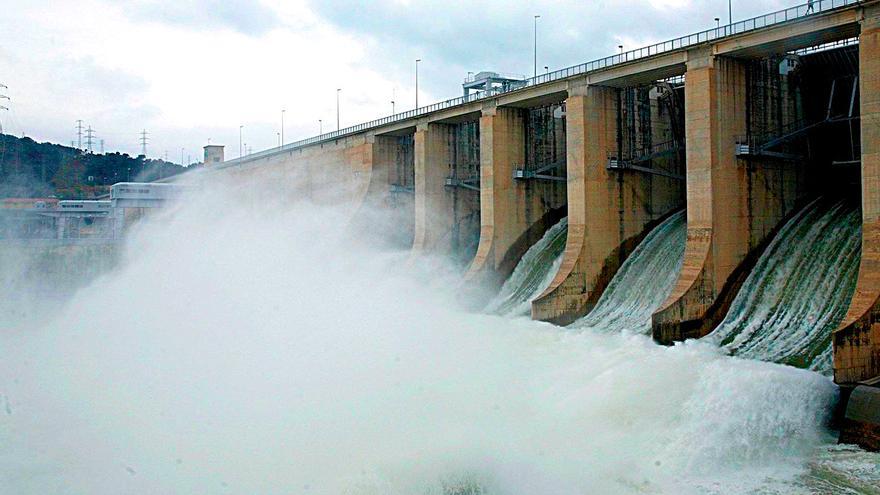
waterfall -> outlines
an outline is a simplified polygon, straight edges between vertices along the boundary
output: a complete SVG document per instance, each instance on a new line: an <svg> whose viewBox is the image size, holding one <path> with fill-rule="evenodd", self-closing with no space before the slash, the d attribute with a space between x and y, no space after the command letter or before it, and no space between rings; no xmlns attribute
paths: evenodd
<svg viewBox="0 0 880 495"><path fill-rule="evenodd" d="M588 328L606 332L630 331L640 333L649 333L651 326L651 315L670 294L682 265L687 233L687 228L684 210L673 215L651 231L627 259L615 275L595 307L587 316L576 322L574 326Z"/></svg>
<svg viewBox="0 0 880 495"><path fill-rule="evenodd" d="M566 244L568 223L568 218L564 218L546 232L542 238L528 250L517 265L513 273L504 284L498 294L487 306L486 312L502 315L526 315L530 313L530 302L537 297L549 286L561 263Z"/></svg>
<svg viewBox="0 0 880 495"><path fill-rule="evenodd" d="M707 337L738 356L793 365L830 374L832 361L831 333L844 316L853 293L860 261L861 221L858 207L846 201L832 203L817 199L784 225L758 262L734 300L725 319L714 332Z"/></svg>

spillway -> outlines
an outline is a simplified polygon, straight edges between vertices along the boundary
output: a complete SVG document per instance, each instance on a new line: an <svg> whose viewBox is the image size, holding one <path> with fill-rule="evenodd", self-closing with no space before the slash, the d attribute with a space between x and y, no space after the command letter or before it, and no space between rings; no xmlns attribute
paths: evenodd
<svg viewBox="0 0 880 495"><path fill-rule="evenodd" d="M565 248L568 226L567 216L549 229L542 238L528 250L517 265L514 271L502 287L498 294L487 307L485 312L502 315L527 315L530 311L530 302L537 297L549 286L561 262Z"/></svg>
<svg viewBox="0 0 880 495"><path fill-rule="evenodd" d="M613 278L595 307L588 315L574 324L575 327L589 328L606 332L620 332L649 333L651 326L651 315L669 295L678 275L683 259L687 233L687 228L684 211L674 214L650 232L624 263Z"/></svg>
<svg viewBox="0 0 880 495"><path fill-rule="evenodd" d="M818 200L810 204L784 225L758 262L736 297L725 319L713 333L706 337L738 356L793 365L830 374L832 354L831 333L844 316L853 293L860 261L861 223L859 210L856 205L846 201L834 202Z"/></svg>

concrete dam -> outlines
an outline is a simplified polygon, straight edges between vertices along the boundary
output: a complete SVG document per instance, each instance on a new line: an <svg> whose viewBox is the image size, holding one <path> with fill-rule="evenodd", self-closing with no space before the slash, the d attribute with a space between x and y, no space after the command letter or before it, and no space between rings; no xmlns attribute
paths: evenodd
<svg viewBox="0 0 880 495"><path fill-rule="evenodd" d="M454 99L229 160L218 143L205 147L205 165L159 182L117 182L96 200L21 197L4 200L0 220L0 494L86 493L99 495L170 493L349 495L555 495L594 494L776 495L876 493L880 483L878 352L878 103L880 0L820 0L526 79L487 71L468 77Z"/></svg>
<svg viewBox="0 0 880 495"><path fill-rule="evenodd" d="M409 251L410 264L434 255L455 259L465 288L493 288L472 297L490 312L522 315L559 325L648 333L660 345L699 339L716 343L735 355L794 365L832 375L845 398L852 394L844 422L847 439L880 450L880 96L880 0L821 0L523 80L510 81L485 72L467 82L464 96L231 160L224 160L222 146L206 146L206 175L240 181L258 177L291 196L323 204L346 204L353 231Z"/></svg>

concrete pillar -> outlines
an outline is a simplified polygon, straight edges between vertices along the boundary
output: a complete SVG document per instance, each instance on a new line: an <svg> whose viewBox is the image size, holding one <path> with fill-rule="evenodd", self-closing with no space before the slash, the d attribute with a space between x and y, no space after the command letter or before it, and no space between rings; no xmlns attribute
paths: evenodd
<svg viewBox="0 0 880 495"><path fill-rule="evenodd" d="M847 314L834 334L834 373L836 383L852 383L880 376L880 11L876 8L868 11L862 25L859 48L861 132L861 178L863 230L861 263L856 290Z"/></svg>
<svg viewBox="0 0 880 495"><path fill-rule="evenodd" d="M711 312L730 276L750 251L748 172L745 166L739 166L734 150L736 135L745 135L747 114L746 91L746 71L743 64L733 59L715 58L708 54L694 54L688 64L685 82L686 118L686 185L688 232L683 268L672 294L653 318L654 339L662 343L700 337L708 333L718 323L712 318L723 317L725 311Z"/></svg>
<svg viewBox="0 0 880 495"><path fill-rule="evenodd" d="M452 248L450 234L454 224L454 198L446 189L445 183L450 174L452 159L452 149L449 145L451 137L451 126L443 124L424 123L418 125L414 137L415 199L415 216L414 237L411 258L428 254L448 254Z"/></svg>
<svg viewBox="0 0 880 495"><path fill-rule="evenodd" d="M395 164L396 137L367 135L364 145L352 149L352 156L346 156L356 185L354 193L355 211L351 221L352 226L350 230L357 240L366 240L379 245L391 244L393 239L399 236L396 231L412 221L411 213L391 208L391 188L390 173ZM402 218L405 213L409 218Z"/></svg>
<svg viewBox="0 0 880 495"><path fill-rule="evenodd" d="M56 239L64 239L66 234L67 226L68 222L68 218L64 216L57 216L56 219Z"/></svg>
<svg viewBox="0 0 880 495"><path fill-rule="evenodd" d="M568 238L561 267L547 290L532 303L532 318L564 325L571 323L591 310L619 267L646 234L665 214L680 207L681 196L669 179L661 179L634 172L609 171L606 166L610 152L617 154L617 91L611 88L575 84L568 90L566 131L567 167ZM655 186L666 191L664 200L657 205L648 200Z"/></svg>
<svg viewBox="0 0 880 495"><path fill-rule="evenodd" d="M526 183L513 178L514 169L525 162L525 124L522 110L513 108L497 108L493 105L483 110L480 122L480 243L475 257L465 277L469 281L486 278L503 279L511 267L501 267L513 244L531 227L524 211L526 206Z"/></svg>

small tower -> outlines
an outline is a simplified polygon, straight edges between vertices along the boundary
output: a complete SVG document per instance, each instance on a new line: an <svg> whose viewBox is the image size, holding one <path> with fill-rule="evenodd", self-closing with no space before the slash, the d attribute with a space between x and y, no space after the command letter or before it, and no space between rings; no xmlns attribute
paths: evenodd
<svg viewBox="0 0 880 495"><path fill-rule="evenodd" d="M208 167L224 162L224 145L205 145L204 148L204 166Z"/></svg>

